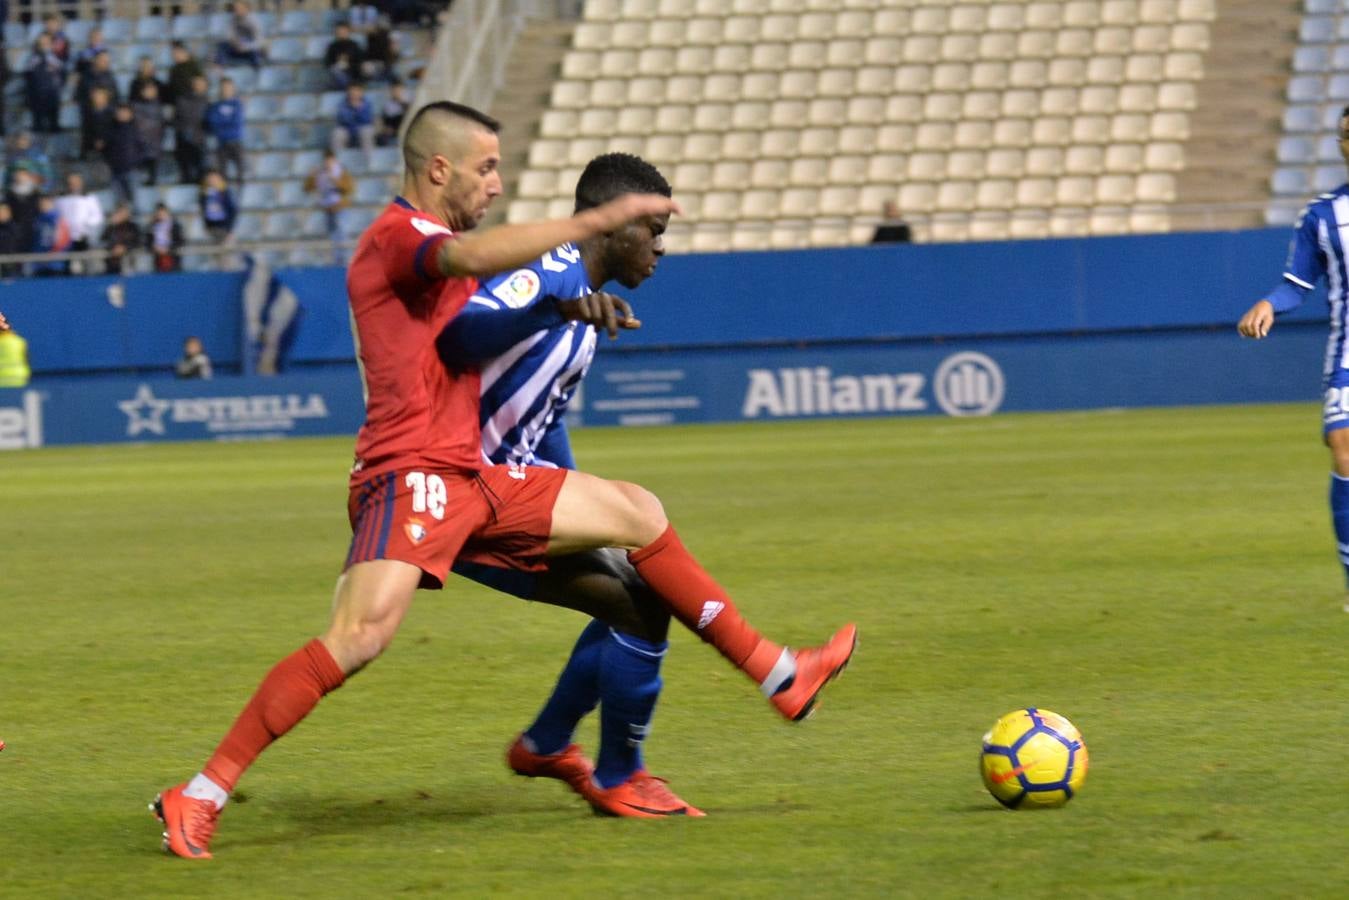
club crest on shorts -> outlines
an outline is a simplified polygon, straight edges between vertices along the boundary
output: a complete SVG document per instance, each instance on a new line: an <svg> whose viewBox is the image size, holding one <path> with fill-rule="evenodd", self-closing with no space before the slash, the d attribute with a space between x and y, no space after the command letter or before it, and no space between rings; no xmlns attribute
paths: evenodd
<svg viewBox="0 0 1349 900"><path fill-rule="evenodd" d="M413 517L408 520L404 526L405 533L410 541L415 544L420 543L429 533L427 529L420 519Z"/></svg>

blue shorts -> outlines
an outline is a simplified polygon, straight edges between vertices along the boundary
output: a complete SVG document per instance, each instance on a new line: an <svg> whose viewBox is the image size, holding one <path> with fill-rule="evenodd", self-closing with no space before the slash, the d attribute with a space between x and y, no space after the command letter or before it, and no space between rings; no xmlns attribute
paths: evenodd
<svg viewBox="0 0 1349 900"><path fill-rule="evenodd" d="M460 560L454 563L452 567L453 572L490 588L528 600L535 600L538 578L536 573L495 566L479 562Z"/></svg>
<svg viewBox="0 0 1349 900"><path fill-rule="evenodd" d="M1336 370L1326 381L1323 408L1323 436L1340 429L1349 428L1349 369L1341 369Z"/></svg>

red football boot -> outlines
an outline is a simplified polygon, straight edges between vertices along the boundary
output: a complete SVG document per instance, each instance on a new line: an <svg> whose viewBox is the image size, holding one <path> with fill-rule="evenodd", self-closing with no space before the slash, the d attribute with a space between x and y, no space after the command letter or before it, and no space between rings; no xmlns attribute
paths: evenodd
<svg viewBox="0 0 1349 900"><path fill-rule="evenodd" d="M600 787L592 781L588 786L586 797L597 813L619 817L658 818L674 816L703 817L707 814L682 800L667 787L665 779L653 776L644 770L639 770L623 783L607 789Z"/></svg>
<svg viewBox="0 0 1349 900"><path fill-rule="evenodd" d="M819 693L827 683L843 671L852 657L857 641L857 627L851 624L842 628L823 647L803 649L795 652L796 674L788 687L773 695L770 700L782 715L790 721L801 721L812 713Z"/></svg>
<svg viewBox="0 0 1349 900"><path fill-rule="evenodd" d="M209 847L218 819L219 811L211 801L183 796L184 783L165 791L156 797L150 807L165 827L163 835L163 848L174 855L188 859L212 859Z"/></svg>
<svg viewBox="0 0 1349 900"><path fill-rule="evenodd" d="M585 797L594 769L593 763L586 758L578 745L570 744L560 752L553 754L536 754L525 746L523 733L509 747L506 758L508 765L516 774L527 777L541 777L558 779L566 783L579 794Z"/></svg>

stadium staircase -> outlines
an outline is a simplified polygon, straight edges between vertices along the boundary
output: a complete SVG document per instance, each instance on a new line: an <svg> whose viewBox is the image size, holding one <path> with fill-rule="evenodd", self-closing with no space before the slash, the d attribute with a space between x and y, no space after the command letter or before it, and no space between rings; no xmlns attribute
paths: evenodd
<svg viewBox="0 0 1349 900"><path fill-rule="evenodd" d="M560 76L562 62L571 44L576 22L562 19L549 20L535 18L528 21L512 49L504 83L489 106L490 113L502 122L501 140L503 151L504 198L517 196L521 174L528 166L530 146L549 103L551 89ZM502 201L492 207L483 225L497 224L505 221L508 204Z"/></svg>
<svg viewBox="0 0 1349 900"><path fill-rule="evenodd" d="M1186 168L1179 175L1177 193L1179 206L1196 209L1187 225L1209 228L1256 228L1265 224L1262 206L1268 199L1285 105L1285 97L1302 11L1302 0L1222 0L1204 60L1204 80L1199 83L1197 107L1190 117L1190 136L1185 145Z"/></svg>

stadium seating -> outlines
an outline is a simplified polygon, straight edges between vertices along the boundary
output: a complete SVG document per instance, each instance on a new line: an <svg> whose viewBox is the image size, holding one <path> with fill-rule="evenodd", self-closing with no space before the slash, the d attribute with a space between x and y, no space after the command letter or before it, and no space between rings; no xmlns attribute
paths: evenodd
<svg viewBox="0 0 1349 900"><path fill-rule="evenodd" d="M302 190L302 179L317 167L327 143L341 93L327 90L328 76L320 61L339 11L294 9L279 14L259 13L270 39L268 61L258 72L248 67L208 68L215 97L215 83L222 74L235 80L245 104L248 181L239 199L243 213L235 230L240 239L296 237L316 199ZM108 18L101 23L119 83L125 91L142 54L156 59L162 78L169 63L169 41L182 39L200 60L209 63L217 37L227 29L228 13L130 19ZM386 203L392 187L385 178L399 169L397 148L378 148L371 161L358 151L345 151L341 157L356 178L353 206L346 215L348 232L354 234ZM181 217L189 240L205 240L204 229L199 225L196 186L173 184L177 174L172 152L172 138L166 135L159 186L138 189L135 207L144 214L162 200ZM70 95L73 78L60 114L65 132L48 141L47 151L60 168L69 168L78 134L78 111ZM6 51L11 68L19 72L41 23L24 26L13 22L5 23ZM22 78L17 76L8 82L7 127L11 134L29 125L22 98ZM431 36L414 30L401 30L398 35L407 70L420 66ZM65 26L76 53L84 47L93 22L74 20ZM385 86L377 84L366 94L377 109L383 100ZM327 230L305 228L304 235L323 237ZM411 93L416 89L409 71L402 72ZM103 191L104 205L112 205L111 193ZM276 263L287 261L287 255L276 254ZM331 259L314 259L324 265Z"/></svg>
<svg viewBox="0 0 1349 900"><path fill-rule="evenodd" d="M1349 103L1349 7L1336 0L1304 0L1304 14L1286 95L1288 102L1283 118L1283 135L1278 145L1278 166L1271 177L1271 199L1266 211L1266 222L1272 225L1290 224L1313 191L1329 191L1348 180L1336 137L1341 112Z"/></svg>
<svg viewBox="0 0 1349 900"><path fill-rule="evenodd" d="M1215 9L1213 0L1084 0L981 3L802 0L589 0L521 183L529 186L509 208L511 221L564 210L579 169L594 151L614 149L640 153L667 172L690 215L670 232L670 249L861 243L869 238L882 200L896 199L922 239L994 239L1042 234L1166 230L1165 209L1173 195Z"/></svg>

